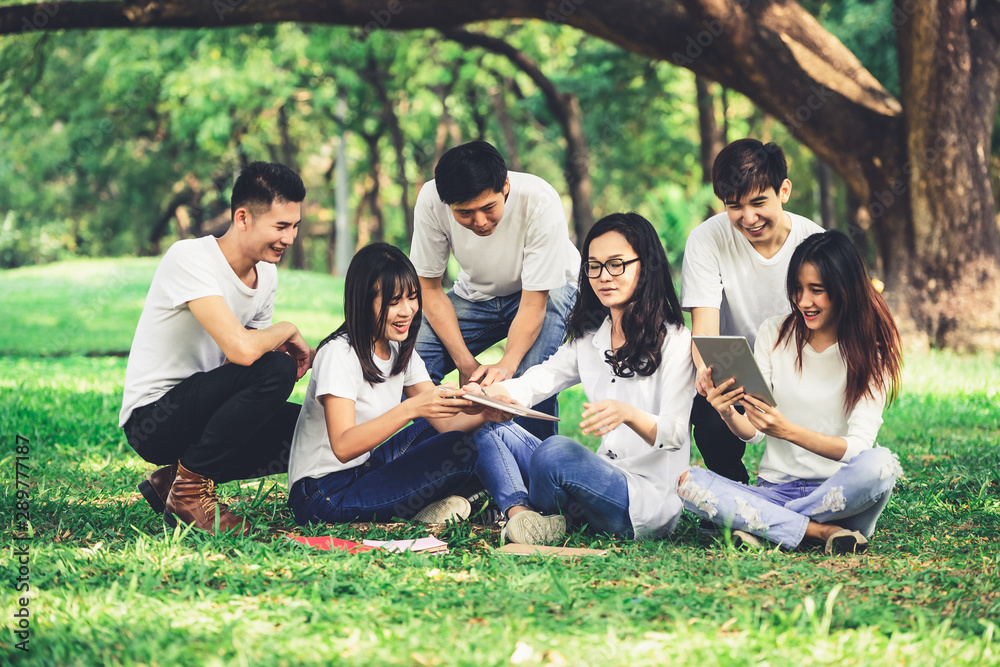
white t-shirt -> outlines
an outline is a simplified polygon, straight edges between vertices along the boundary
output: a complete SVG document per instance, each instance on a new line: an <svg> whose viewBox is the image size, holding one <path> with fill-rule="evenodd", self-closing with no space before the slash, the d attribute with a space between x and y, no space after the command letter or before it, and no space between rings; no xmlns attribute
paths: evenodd
<svg viewBox="0 0 1000 667"><path fill-rule="evenodd" d="M757 475L768 482L780 483L802 479L823 480L830 477L862 450L873 448L881 424L886 397L881 391L875 391L875 398L866 397L859 401L849 413L845 413L845 396L847 377L847 367L840 353L839 345L835 344L818 353L807 343L803 347L801 375L796 368L796 349L793 337L787 337L777 349L773 350L783 315L766 320L760 328L755 345L755 356L765 378L769 383L779 410L791 422L819 433L846 438L847 450L840 461L828 459L780 438L767 436L765 451Z"/></svg>
<svg viewBox="0 0 1000 667"><path fill-rule="evenodd" d="M313 362L312 373L301 412L296 423L290 455L288 478L289 490L300 479L307 477L320 478L330 473L362 465L370 456L370 451L341 464L333 452L327 428L324 408L318 399L326 394L355 401L356 424L361 424L381 416L400 403L403 388L423 382L431 382L421 358L414 351L404 372L393 376L389 375L398 355L398 343L390 341L390 359L383 360L372 354L376 366L386 379L383 383L371 385L364 378L360 362L345 336L339 336L320 348Z"/></svg>
<svg viewBox="0 0 1000 667"><path fill-rule="evenodd" d="M504 206L504 214L491 236L481 237L458 224L449 206L440 200L434 180L427 181L417 197L410 257L419 277L436 278L445 274L450 250L462 268L454 286L455 293L468 301L482 301L522 291L547 291L557 289L567 284L576 284L580 263L579 252L570 240L561 200L554 188L541 178L527 173L509 172L510 190Z"/></svg>
<svg viewBox="0 0 1000 667"><path fill-rule="evenodd" d="M182 381L196 373L212 370L224 364L225 356L215 341L190 312L187 302L209 296L221 296L243 326L257 329L270 327L277 285L277 271L275 265L265 262L257 262L257 288L250 288L239 279L226 259L214 237L178 241L166 252L155 273L138 323L128 359L119 425L123 427L134 409L154 402Z"/></svg>
<svg viewBox="0 0 1000 667"><path fill-rule="evenodd" d="M651 376L616 377L605 359L605 352L611 349L611 321L609 317L595 332L565 344L543 363L529 369L520 377L500 383L522 405L532 405L571 386L582 384L589 403L609 399L630 404L654 417L658 425L654 445L648 444L625 423L603 436L597 454L621 470L627 478L630 518L636 539L661 537L673 531L683 507L676 491L679 475L689 468L690 450L689 418L695 393L695 372L691 352L691 334L687 328L668 328L661 349L661 363Z"/></svg>
<svg viewBox="0 0 1000 667"><path fill-rule="evenodd" d="M802 216L786 212L791 221L791 229L781 249L772 258L764 258L742 234L735 229L724 212L708 219L696 227L687 238L682 270L682 306L686 311L698 307L718 308L720 312L720 335L745 336L752 347L761 323L770 317L789 314L790 310L786 292L786 280L789 262L796 247L808 236L825 230Z"/></svg>

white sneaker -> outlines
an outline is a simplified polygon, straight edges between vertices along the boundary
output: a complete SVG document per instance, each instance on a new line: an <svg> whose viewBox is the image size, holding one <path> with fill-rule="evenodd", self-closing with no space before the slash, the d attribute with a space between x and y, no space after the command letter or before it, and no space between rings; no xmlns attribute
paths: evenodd
<svg viewBox="0 0 1000 667"><path fill-rule="evenodd" d="M744 547L753 550L759 550L764 548L760 540L754 535L738 529L731 532L731 540L734 547L739 548Z"/></svg>
<svg viewBox="0 0 1000 667"><path fill-rule="evenodd" d="M501 534L501 541L509 541L514 543L534 545L549 544L559 541L566 534L566 521L562 515L544 516L532 510L525 510L516 514L508 520Z"/></svg>
<svg viewBox="0 0 1000 667"><path fill-rule="evenodd" d="M466 498L453 495L431 503L414 516L412 520L424 523L444 523L451 519L457 521L467 519L471 513L471 505Z"/></svg>

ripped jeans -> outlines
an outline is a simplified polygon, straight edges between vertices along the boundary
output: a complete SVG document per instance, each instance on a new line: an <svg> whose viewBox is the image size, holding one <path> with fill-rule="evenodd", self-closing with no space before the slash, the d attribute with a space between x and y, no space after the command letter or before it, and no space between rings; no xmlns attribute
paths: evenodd
<svg viewBox="0 0 1000 667"><path fill-rule="evenodd" d="M749 486L734 482L702 468L692 468L679 486L678 492L687 510L714 523L754 534L789 549L796 547L803 540L808 522L829 523L860 532L867 538L873 534L877 520L887 504L896 480L902 472L897 459L887 448L878 447L862 451L827 480L798 480L777 484L758 479L758 486Z"/></svg>

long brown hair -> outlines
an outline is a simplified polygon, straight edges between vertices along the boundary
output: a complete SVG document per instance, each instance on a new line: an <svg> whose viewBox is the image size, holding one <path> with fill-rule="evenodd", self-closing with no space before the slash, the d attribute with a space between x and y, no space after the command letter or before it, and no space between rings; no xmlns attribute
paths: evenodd
<svg viewBox="0 0 1000 667"><path fill-rule="evenodd" d="M845 410L850 411L862 398L875 396L876 389L885 394L890 404L898 394L901 378L901 342L899 333L888 307L874 286L859 253L846 235L836 229L810 236L797 247L790 261L786 284L787 294L792 311L780 325L776 347L787 337L794 338L797 349L796 367L801 374L802 350L810 332L797 305L799 274L802 264L807 262L815 265L830 299L834 315L837 319L837 340L841 356L847 367L847 383L845 397Z"/></svg>

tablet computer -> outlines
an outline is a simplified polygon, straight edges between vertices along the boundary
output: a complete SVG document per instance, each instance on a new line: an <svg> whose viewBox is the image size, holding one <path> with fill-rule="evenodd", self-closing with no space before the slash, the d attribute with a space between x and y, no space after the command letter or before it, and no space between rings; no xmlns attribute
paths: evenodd
<svg viewBox="0 0 1000 667"><path fill-rule="evenodd" d="M502 401L479 394L466 393L457 398L463 398L479 404L518 416L526 417L551 421L559 421L559 418L533 409L514 404L510 404Z"/></svg>
<svg viewBox="0 0 1000 667"><path fill-rule="evenodd" d="M717 386L730 378L736 378L733 387L744 386L745 393L775 408L776 403L771 393L770 388L757 364L747 339L741 336L693 336L694 343L706 365L712 366L712 381Z"/></svg>

